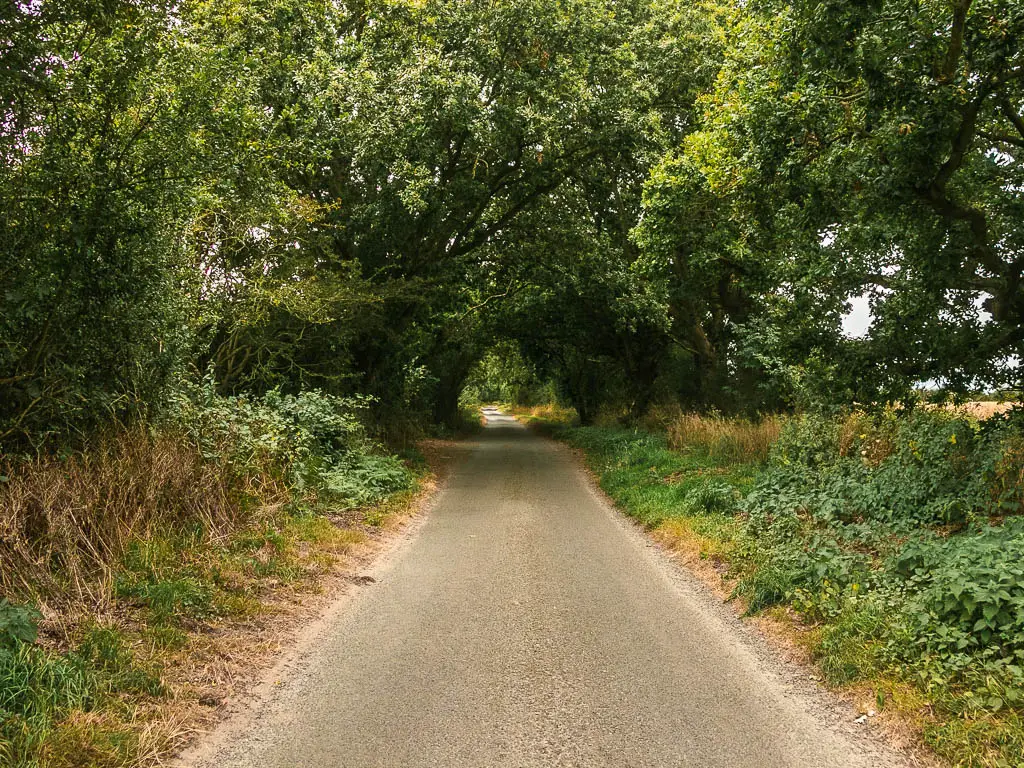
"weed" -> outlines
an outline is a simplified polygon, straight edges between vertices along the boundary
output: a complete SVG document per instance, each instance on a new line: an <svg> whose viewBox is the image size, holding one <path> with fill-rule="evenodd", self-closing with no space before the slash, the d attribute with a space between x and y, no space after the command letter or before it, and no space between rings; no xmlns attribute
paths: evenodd
<svg viewBox="0 0 1024 768"><path fill-rule="evenodd" d="M199 620L212 617L215 613L213 588L209 582L197 575L179 575L168 578L162 578L155 575L140 579L133 574L125 574L117 579L116 594L118 598L132 598L137 604L147 607L153 622L164 625L174 624L184 619Z"/></svg>
<svg viewBox="0 0 1024 768"><path fill-rule="evenodd" d="M29 606L11 604L7 599L0 599L0 650L11 650L21 644L35 642L38 633L37 623L41 616L40 612Z"/></svg>

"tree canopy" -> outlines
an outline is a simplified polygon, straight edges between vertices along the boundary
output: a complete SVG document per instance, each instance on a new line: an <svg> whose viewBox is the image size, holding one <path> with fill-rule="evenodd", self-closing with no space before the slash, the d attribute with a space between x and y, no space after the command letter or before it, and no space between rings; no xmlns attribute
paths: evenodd
<svg viewBox="0 0 1024 768"><path fill-rule="evenodd" d="M961 393L977 387L1019 387L1024 320L1024 177L1024 8L1012 0L701 0L363 0L18 0L0 11L0 443L35 448L159 410L169 390L211 371L222 393L313 390L373 395L380 424L404 412L450 421L472 368L496 342L513 347L587 418L612 401L638 414L661 398L703 408L760 410L806 403L903 400L924 380ZM869 295L874 322L862 337L848 338L840 323L851 299Z"/></svg>

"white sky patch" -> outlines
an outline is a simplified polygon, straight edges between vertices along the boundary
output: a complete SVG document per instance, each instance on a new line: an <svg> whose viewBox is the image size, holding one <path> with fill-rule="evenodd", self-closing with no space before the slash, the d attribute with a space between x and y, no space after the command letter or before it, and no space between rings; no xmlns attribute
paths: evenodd
<svg viewBox="0 0 1024 768"><path fill-rule="evenodd" d="M842 332L847 338L858 339L867 337L874 318L871 309L870 303L872 292L868 291L859 296L852 297L849 301L850 309L842 318Z"/></svg>
<svg viewBox="0 0 1024 768"><path fill-rule="evenodd" d="M992 316L990 312L984 308L984 304L988 299L992 298L991 294L981 292L974 298L974 304L980 320L983 325L987 324L992 321Z"/></svg>

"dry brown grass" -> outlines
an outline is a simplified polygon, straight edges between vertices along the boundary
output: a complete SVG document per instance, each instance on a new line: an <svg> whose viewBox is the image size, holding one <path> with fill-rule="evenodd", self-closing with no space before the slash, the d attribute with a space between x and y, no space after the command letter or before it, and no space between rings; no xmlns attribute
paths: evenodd
<svg viewBox="0 0 1024 768"><path fill-rule="evenodd" d="M1021 403L1010 402L982 401L972 401L956 406L950 406L950 410L958 414L974 418L980 420L984 420L998 414L1004 413Z"/></svg>
<svg viewBox="0 0 1024 768"><path fill-rule="evenodd" d="M677 450L695 447L704 450L713 458L728 461L754 462L766 460L772 446L777 440L782 430L782 419L777 416L766 416L756 420L737 417L727 418L722 416L690 413L681 413L667 424L666 429L670 448Z"/></svg>
<svg viewBox="0 0 1024 768"><path fill-rule="evenodd" d="M640 426L650 432L665 432L674 421L682 416L684 412L680 406L676 403L663 403L651 405L640 420Z"/></svg>
<svg viewBox="0 0 1024 768"><path fill-rule="evenodd" d="M578 417L575 410L555 404L545 404L534 406L504 406L505 410L527 423L535 423L547 425L570 426L576 422Z"/></svg>
<svg viewBox="0 0 1024 768"><path fill-rule="evenodd" d="M166 435L154 437L141 428L104 439L90 449L67 458L45 457L4 471L10 480L0 485L0 593L33 598L65 613L78 607L90 610L103 609L110 598L110 577L131 543L186 526L202 527L209 537L223 536L287 500L287 489L269 474L238 475L228 464L204 459L197 447L182 439Z"/></svg>

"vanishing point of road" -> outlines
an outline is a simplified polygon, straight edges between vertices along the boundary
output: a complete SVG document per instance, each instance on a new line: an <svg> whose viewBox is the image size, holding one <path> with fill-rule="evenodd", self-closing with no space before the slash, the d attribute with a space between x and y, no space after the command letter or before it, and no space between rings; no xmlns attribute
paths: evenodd
<svg viewBox="0 0 1024 768"><path fill-rule="evenodd" d="M498 412L488 411L488 424L470 455L455 470L426 519L374 573L377 580L355 593L260 706L240 733L214 747L197 765L224 768L536 768L556 766L626 768L879 768L908 764L859 732L850 712L830 703L799 671L774 660L755 636L598 496L567 450L532 433Z"/></svg>

